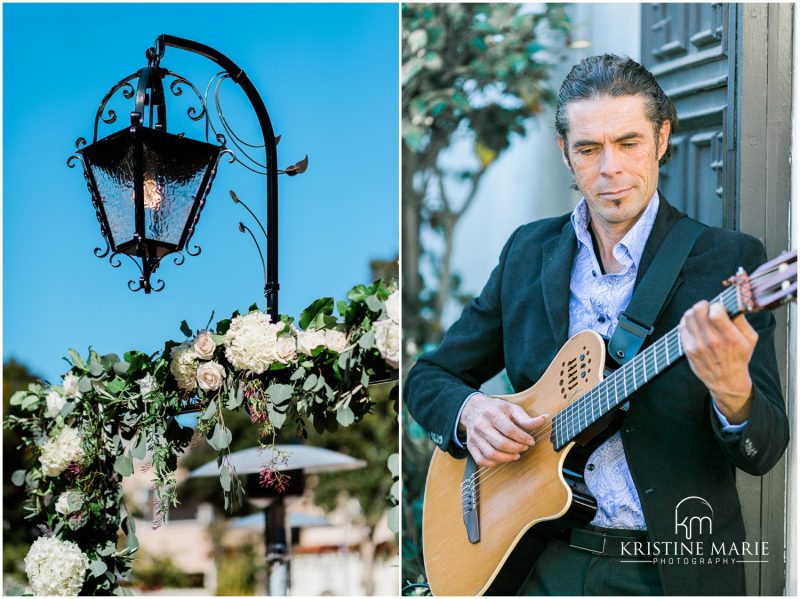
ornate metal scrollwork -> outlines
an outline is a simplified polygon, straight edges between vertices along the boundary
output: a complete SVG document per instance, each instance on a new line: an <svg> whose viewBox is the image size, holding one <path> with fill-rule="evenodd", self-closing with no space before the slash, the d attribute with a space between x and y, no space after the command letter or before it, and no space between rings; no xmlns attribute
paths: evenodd
<svg viewBox="0 0 800 599"><path fill-rule="evenodd" d="M201 107L199 113L195 106L190 106L187 110L187 116L193 121L199 121L205 116L207 116L207 109L205 101L197 88L189 81L180 75L171 71L167 71L165 76L173 77L174 79L169 86L170 91L177 97L183 94L182 84L190 87L197 97Z"/></svg>
<svg viewBox="0 0 800 599"><path fill-rule="evenodd" d="M102 100L96 114L94 124L93 142L97 142L99 123L101 121L106 124L111 124L116 122L117 116L115 110L109 109L105 117L103 114L109 101L118 91L122 90L123 96L127 99L133 98L135 91L134 87L131 81L138 78L140 72L138 71L117 82L107 93Z"/></svg>

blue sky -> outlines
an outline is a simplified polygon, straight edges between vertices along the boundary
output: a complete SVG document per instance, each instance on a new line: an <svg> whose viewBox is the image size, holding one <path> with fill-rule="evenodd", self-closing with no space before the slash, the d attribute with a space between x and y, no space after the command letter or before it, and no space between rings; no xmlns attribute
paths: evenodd
<svg viewBox="0 0 800 599"><path fill-rule="evenodd" d="M68 365L60 359L71 346L84 354L90 345L99 352L157 351L166 339L180 339L179 324L185 318L194 329L204 327L213 309L217 320L256 301L264 307L259 259L250 239L237 231L238 222L247 216L227 195L231 188L264 220L265 180L236 164L222 163L193 239L203 250L179 267L166 259L153 278L166 281L164 292L149 294L129 292L126 282L139 274L126 259L118 270L93 255L94 247L105 247L81 170L65 166L79 135L91 140L95 112L104 94L119 80L146 65L144 52L161 32L192 39L219 49L245 70L264 99L276 132L283 136L278 147L278 165L286 167L309 153L309 170L298 178L279 177L279 233L280 312L295 316L314 299L328 294L341 299L352 285L369 281L369 259L392 259L398 254L398 13L397 5L163 4L4 4L3 14L3 358L14 357L55 383ZM202 91L219 68L210 60L168 47L161 65L188 78ZM239 89L229 81L221 88L226 110L236 132L249 142L260 143L256 119ZM202 139L203 127L186 125L180 116L189 104L168 94L169 129ZM133 101L119 100L117 123L100 126L99 138L125 127Z"/></svg>

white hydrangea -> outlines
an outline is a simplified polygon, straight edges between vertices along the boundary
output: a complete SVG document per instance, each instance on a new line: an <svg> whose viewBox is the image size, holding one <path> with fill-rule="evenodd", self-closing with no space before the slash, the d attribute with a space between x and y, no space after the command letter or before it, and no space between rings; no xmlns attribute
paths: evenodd
<svg viewBox="0 0 800 599"><path fill-rule="evenodd" d="M381 355L388 365L394 368L399 368L400 346L400 341L399 328L398 324L389 319L377 321L373 324L373 329L375 333L375 343Z"/></svg>
<svg viewBox="0 0 800 599"><path fill-rule="evenodd" d="M175 378L179 388L188 391L194 391L196 387L196 374L198 363L198 357L194 350L192 343L187 341L178 346L174 347L171 352L171 358L170 371Z"/></svg>
<svg viewBox="0 0 800 599"><path fill-rule="evenodd" d="M246 315L238 316L232 320L230 327L225 336L224 346L226 346L225 355L235 369L260 374L267 370L272 363L279 359L277 351L279 333L284 327L283 323L272 324L270 316L262 312L252 312Z"/></svg>
<svg viewBox="0 0 800 599"><path fill-rule="evenodd" d="M63 393L65 397L73 397L80 398L82 394L79 389L79 377L78 377L71 373L65 375L63 382Z"/></svg>
<svg viewBox="0 0 800 599"><path fill-rule="evenodd" d="M326 345L325 330L310 330L308 331L302 331L297 333L297 351L302 354L311 355L313 350L318 347Z"/></svg>
<svg viewBox="0 0 800 599"><path fill-rule="evenodd" d="M83 503L83 494L78 490L70 490L60 494L56 502L55 507L56 512L65 516L80 509Z"/></svg>
<svg viewBox="0 0 800 599"><path fill-rule="evenodd" d="M335 352L340 353L347 347L347 337L343 332L336 330L325 330L325 344L327 348Z"/></svg>
<svg viewBox="0 0 800 599"><path fill-rule="evenodd" d="M60 540L54 537L40 537L34 541L24 560L26 573L31 584L33 594L37 596L77 596L82 588L86 571L89 566L89 561L78 545L72 542Z"/></svg>
<svg viewBox="0 0 800 599"><path fill-rule="evenodd" d="M385 303L385 307L388 318L393 322L399 324L400 320L400 294L399 290L395 290L387 299Z"/></svg>
<svg viewBox="0 0 800 599"><path fill-rule="evenodd" d="M42 447L39 458L44 474L48 476L58 476L70 463L81 461L85 455L82 445L82 437L79 431L73 428L65 427L53 438L48 439Z"/></svg>
<svg viewBox="0 0 800 599"><path fill-rule="evenodd" d="M65 397L55 390L51 390L46 397L46 404L47 406L45 415L50 418L54 418L59 415L66 402Z"/></svg>

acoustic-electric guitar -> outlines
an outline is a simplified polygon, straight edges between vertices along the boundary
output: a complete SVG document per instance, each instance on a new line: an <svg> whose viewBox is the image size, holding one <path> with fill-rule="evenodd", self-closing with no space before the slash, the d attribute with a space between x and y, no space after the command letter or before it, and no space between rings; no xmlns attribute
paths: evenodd
<svg viewBox="0 0 800 599"><path fill-rule="evenodd" d="M588 330L576 334L565 343L538 382L523 392L499 397L525 408L530 415L550 414L550 422L534 433L536 443L517 460L489 468L479 468L471 458L457 459L436 448L428 471L423 512L423 549L428 582L434 595L513 594L513 588L501 586L501 571L527 533L565 523L568 519L589 522L597 507L583 480L583 467L588 456L584 446L629 396L685 355L677 327L603 379L606 346L598 333ZM795 298L797 290L797 254L796 249L766 263L749 275L742 270L728 280L727 288L711 302L721 302L731 317L742 313L772 309Z"/></svg>

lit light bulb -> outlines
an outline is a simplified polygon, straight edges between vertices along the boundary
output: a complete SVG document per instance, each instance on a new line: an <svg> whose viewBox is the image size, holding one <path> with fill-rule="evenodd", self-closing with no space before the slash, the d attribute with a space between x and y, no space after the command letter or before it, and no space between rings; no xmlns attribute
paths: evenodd
<svg viewBox="0 0 800 599"><path fill-rule="evenodd" d="M157 211L159 210L163 198L161 190L159 187L157 182L153 179L146 179L143 186L144 196L144 207L147 209L151 209Z"/></svg>

